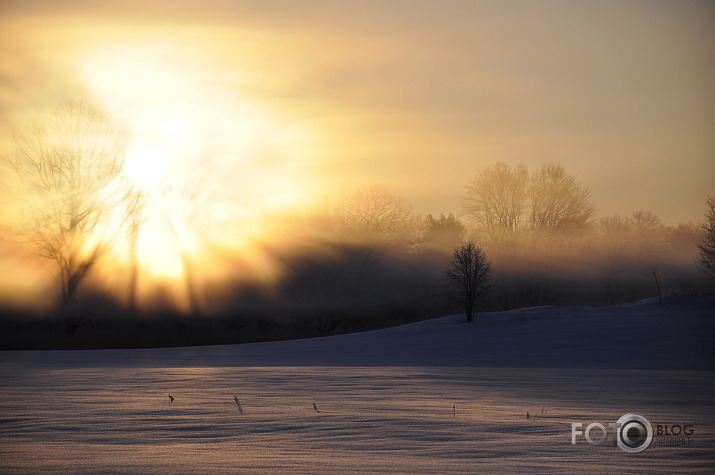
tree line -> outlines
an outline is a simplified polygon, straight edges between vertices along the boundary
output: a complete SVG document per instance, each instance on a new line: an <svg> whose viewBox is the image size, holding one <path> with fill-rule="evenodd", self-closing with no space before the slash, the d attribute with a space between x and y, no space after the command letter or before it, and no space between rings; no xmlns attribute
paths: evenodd
<svg viewBox="0 0 715 475"><path fill-rule="evenodd" d="M553 231L568 232L583 229L593 217L595 209L591 202L591 192L577 181L575 176L567 174L563 166L556 163L546 163L531 174L524 165L513 166L500 162L477 174L468 185L463 201L464 214L474 225L490 234L520 231L526 229L537 231Z"/></svg>
<svg viewBox="0 0 715 475"><path fill-rule="evenodd" d="M462 200L461 218L452 213L421 217L385 185L362 185L341 193L323 210L298 218L292 231L295 239L307 236L314 246L275 251L288 270L277 288L304 299L334 297L335 306L357 306L381 292L385 309L419 301L412 289L420 288L424 299L444 301L444 276L463 304L470 320L479 303L488 305L487 289L519 289L520 276L532 261L543 270L548 259L562 259L572 247L571 259L576 260L600 247L597 266L603 266L605 255L622 262L621 254L648 253L647 260L671 247L698 246L699 269L715 279L715 199L708 197L709 212L703 225L668 228L650 211L637 211L628 216L609 216L596 220L591 193L558 163L546 163L531 173L525 166L499 162L479 172L467 183ZM79 291L98 261L107 255L110 241L122 237L129 241L130 275L127 291L130 311L137 312L137 239L144 222L145 195L122 175L125 137L103 111L81 103L67 102L45 120L32 122L14 135L14 148L2 154L2 164L14 179L11 185L24 202L22 221L13 234L23 246L55 263L58 279L58 313L66 319L68 333L76 330L79 318L72 308ZM182 252L187 288L194 313L211 294L196 281L192 268L201 264ZM604 244L579 244L578 236L598 234L609 237ZM546 245L559 244L558 252L539 261ZM493 309L516 304L505 298L502 305L491 303ZM609 275L602 279L610 286L617 276ZM436 314L446 310L447 306L431 306ZM526 288L524 296L545 291ZM555 272L569 272L554 265Z"/></svg>

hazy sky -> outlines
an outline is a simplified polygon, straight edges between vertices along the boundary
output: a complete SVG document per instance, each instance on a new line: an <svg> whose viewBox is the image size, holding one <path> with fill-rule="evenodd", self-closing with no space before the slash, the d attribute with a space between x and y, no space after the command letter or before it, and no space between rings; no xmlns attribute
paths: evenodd
<svg viewBox="0 0 715 475"><path fill-rule="evenodd" d="M204 159L221 177L213 186L237 190L279 206L332 187L355 182L376 182L390 185L420 212L459 211L464 186L479 170L495 162L524 163L533 170L544 162L559 161L592 191L599 216L649 208L668 223L702 219L707 194L715 194L715 2L707 1L333 1L128 1L99 6L93 1L2 1L0 7L0 123L5 131L66 97L93 97L133 134L130 150L158 150L168 171Z"/></svg>

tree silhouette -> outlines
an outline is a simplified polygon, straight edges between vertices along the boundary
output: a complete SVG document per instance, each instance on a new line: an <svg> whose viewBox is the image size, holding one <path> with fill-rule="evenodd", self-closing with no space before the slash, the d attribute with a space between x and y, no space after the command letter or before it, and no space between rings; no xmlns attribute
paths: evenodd
<svg viewBox="0 0 715 475"><path fill-rule="evenodd" d="M475 308L483 299L486 292L492 285L490 274L491 265L481 247L470 241L461 244L454 249L452 257L447 267L446 276L448 282L459 297L464 308L468 322L472 322Z"/></svg>
<svg viewBox="0 0 715 475"><path fill-rule="evenodd" d="M340 198L333 212L335 231L339 237L346 240L367 243L393 244L404 239L409 230L411 223L411 210L400 197L393 193L385 186L372 184L356 187Z"/></svg>
<svg viewBox="0 0 715 475"><path fill-rule="evenodd" d="M133 186L125 196L126 205L125 212L124 221L127 227L127 235L129 242L129 255L130 265L129 288L129 304L130 310L134 315L137 311L137 294L139 278L138 240L141 227L144 223L146 218L144 212L146 207L147 195L144 191Z"/></svg>
<svg viewBox="0 0 715 475"><path fill-rule="evenodd" d="M715 280L715 197L708 196L708 210L705 222L700 225L705 234L701 242L698 244L699 254L698 266L701 271L711 278Z"/></svg>
<svg viewBox="0 0 715 475"><path fill-rule="evenodd" d="M427 245L433 247L440 249L452 249L455 245L461 241L464 236L465 230L464 224L451 213L446 217L442 212L439 218L435 219L430 213L425 220L425 233L424 240Z"/></svg>
<svg viewBox="0 0 715 475"><path fill-rule="evenodd" d="M558 164L551 164L543 165L532 178L531 187L531 217L530 222L532 230L561 231L570 231L585 227L594 213L594 208L590 203L590 191L577 183L574 176L567 175L564 167Z"/></svg>
<svg viewBox="0 0 715 475"><path fill-rule="evenodd" d="M15 150L2 156L2 163L13 171L20 185L27 221L18 234L25 245L37 254L54 261L58 267L61 301L61 313L66 313L83 281L106 248L107 240L100 225L107 222L108 216L121 197L121 188L117 183L124 159L122 137L103 111L83 103L70 101L59 105L44 121L33 121L14 135ZM68 334L76 330L68 322Z"/></svg>
<svg viewBox="0 0 715 475"><path fill-rule="evenodd" d="M628 223L632 225L637 234L647 236L652 239L654 235L662 233L664 227L659 217L650 211L642 210L638 210L633 212L631 216L628 219Z"/></svg>
<svg viewBox="0 0 715 475"><path fill-rule="evenodd" d="M590 202L590 191L576 182L574 176L567 175L564 167L558 164L546 164L531 176L524 165L512 166L500 162L478 174L467 186L467 192L463 199L463 210L468 218L491 237L500 237L527 228L537 231L569 231L584 227L594 214L594 209Z"/></svg>
<svg viewBox="0 0 715 475"><path fill-rule="evenodd" d="M649 273L653 276L656 286L658 293L659 303L662 303L661 279L661 274L659 268L656 266L649 266L648 269Z"/></svg>
<svg viewBox="0 0 715 475"><path fill-rule="evenodd" d="M204 243L210 238L211 216L209 210L211 201L216 199L216 190L209 182L214 170L207 158L199 158L193 164L191 175L166 188L163 192L162 198L177 204L164 215L166 224L173 238L181 262L186 293L191 314L195 317L202 315L202 301L200 293L200 283L196 259L197 243Z"/></svg>
<svg viewBox="0 0 715 475"><path fill-rule="evenodd" d="M413 237L412 233L415 222L411 215L411 210L398 195L394 194L385 185L369 184L353 188L338 200L332 214L334 233L344 246L346 260L355 265L354 301L359 300L373 270L388 253L399 253L409 248Z"/></svg>
<svg viewBox="0 0 715 475"><path fill-rule="evenodd" d="M522 165L512 167L504 163L500 162L478 174L467 186L467 192L463 199L463 209L468 218L476 224L491 233L504 231L511 232L519 230L523 224L523 218L528 206L529 176L527 168Z"/></svg>
<svg viewBox="0 0 715 475"><path fill-rule="evenodd" d="M598 223L598 228L604 233L608 235L623 234L627 233L631 228L631 223L626 219L619 215L610 215L612 216L601 217Z"/></svg>

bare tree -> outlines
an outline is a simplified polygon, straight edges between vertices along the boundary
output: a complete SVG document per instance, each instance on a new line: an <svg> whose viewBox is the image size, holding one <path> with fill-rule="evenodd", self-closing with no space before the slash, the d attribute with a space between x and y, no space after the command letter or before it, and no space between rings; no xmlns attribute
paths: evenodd
<svg viewBox="0 0 715 475"><path fill-rule="evenodd" d="M354 300L359 300L371 272L382 260L388 252L398 253L409 249L413 239L413 233L416 223L411 214L411 210L398 195L394 194L386 186L370 184L354 188L340 198L333 211L332 220L336 237L346 244L346 255L356 266L355 272L356 280L354 284Z"/></svg>
<svg viewBox="0 0 715 475"><path fill-rule="evenodd" d="M563 166L554 163L542 166L532 179L531 186L531 228L535 230L558 231L570 231L585 227L594 213L594 208L590 203L591 194L588 189L577 183L574 176L567 175Z"/></svg>
<svg viewBox="0 0 715 475"><path fill-rule="evenodd" d="M630 238L631 242L635 247L638 253L644 256L655 256L664 251L667 247L667 232L665 227L657 215L650 211L643 210L639 210L632 213L628 220L631 227L631 234Z"/></svg>
<svg viewBox="0 0 715 475"><path fill-rule="evenodd" d="M638 234L649 237L650 239L654 238L656 234L662 234L664 227L659 217L650 211L644 210L636 210L632 214L628 219L628 222Z"/></svg>
<svg viewBox="0 0 715 475"><path fill-rule="evenodd" d="M400 198L383 185L370 184L354 188L340 199L333 212L335 230L339 237L346 239L371 243L383 243L390 244L403 239L410 230L411 220L411 210Z"/></svg>
<svg viewBox="0 0 715 475"><path fill-rule="evenodd" d="M701 271L711 278L715 280L715 197L708 196L708 210L705 222L700 225L705 234L701 242L698 244L699 254L698 266Z"/></svg>
<svg viewBox="0 0 715 475"><path fill-rule="evenodd" d="M523 220L528 204L529 176L527 168L523 165L513 166L500 162L478 174L468 185L466 189L467 192L463 199L463 209L468 218L478 226L491 233L503 231L517 231L523 226Z"/></svg>
<svg viewBox="0 0 715 475"><path fill-rule="evenodd" d="M472 322L475 308L483 298L492 285L490 274L491 263L488 261L482 248L469 241L461 244L454 250L446 272L447 282L451 285L463 304L468 322Z"/></svg>
<svg viewBox="0 0 715 475"><path fill-rule="evenodd" d="M660 276L660 271L657 266L649 266L648 270L653 277L657 288L659 300L659 303L662 303L661 281Z"/></svg>
<svg viewBox="0 0 715 475"><path fill-rule="evenodd" d="M598 223L598 227L604 234L612 236L619 234L624 234L631 229L631 223L619 215L612 215L610 216L602 217Z"/></svg>
<svg viewBox="0 0 715 475"><path fill-rule="evenodd" d="M99 232L100 224L106 221L121 193L117 192L116 181L122 169L124 157L122 137L103 111L79 102L66 102L54 110L45 120L32 122L14 136L15 151L2 156L2 163L13 171L21 185L23 202L27 205L28 222L20 234L26 236L22 241L34 252L54 261L58 267L61 292L61 310L67 310L82 283L106 248L106 237Z"/></svg>

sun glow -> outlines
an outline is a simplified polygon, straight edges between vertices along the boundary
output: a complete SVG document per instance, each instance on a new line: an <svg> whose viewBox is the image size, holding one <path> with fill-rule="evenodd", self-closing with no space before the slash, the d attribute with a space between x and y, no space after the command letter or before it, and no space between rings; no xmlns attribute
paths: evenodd
<svg viewBox="0 0 715 475"><path fill-rule="evenodd" d="M124 172L126 176L136 184L145 189L149 189L158 184L164 175L165 169L164 157L158 152L154 150L146 148L135 148L126 158L124 166Z"/></svg>
<svg viewBox="0 0 715 475"><path fill-rule="evenodd" d="M108 111L131 135L131 143L124 165L123 174L143 192L141 223L133 246L141 275L179 281L187 276L189 261L200 261L203 274L212 274L208 248L232 249L252 256L246 244L262 233L275 232L264 221L268 215L301 206L305 199L310 134L295 122L287 122L271 107L241 93L242 69L213 63L182 42L148 41L133 43L102 44L84 52L79 57L78 68L94 95ZM129 263L131 244L117 242L120 256Z"/></svg>

